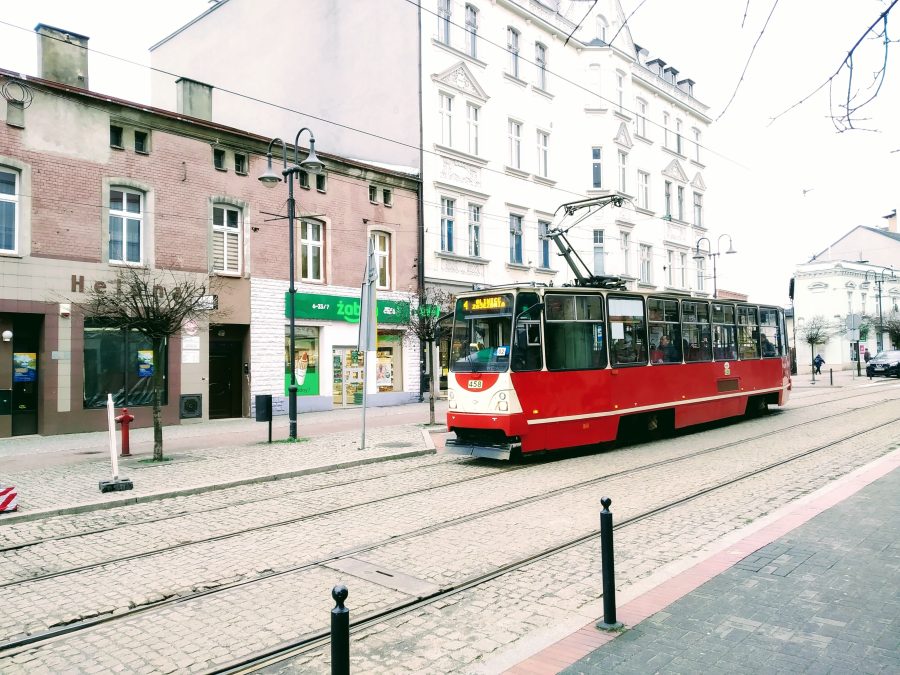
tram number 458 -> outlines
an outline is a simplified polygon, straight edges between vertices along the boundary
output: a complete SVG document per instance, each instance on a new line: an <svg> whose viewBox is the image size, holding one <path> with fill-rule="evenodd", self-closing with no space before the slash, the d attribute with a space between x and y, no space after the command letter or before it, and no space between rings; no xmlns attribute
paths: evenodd
<svg viewBox="0 0 900 675"><path fill-rule="evenodd" d="M483 389L483 380L477 380L473 379L468 381L468 386L467 384L468 389Z"/></svg>

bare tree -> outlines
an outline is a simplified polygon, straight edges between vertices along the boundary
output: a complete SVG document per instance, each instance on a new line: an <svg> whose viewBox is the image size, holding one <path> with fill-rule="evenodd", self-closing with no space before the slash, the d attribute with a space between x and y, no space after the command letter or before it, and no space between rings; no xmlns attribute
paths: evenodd
<svg viewBox="0 0 900 675"><path fill-rule="evenodd" d="M895 349L900 348L900 313L895 310L883 319L883 331L888 332L891 343Z"/></svg>
<svg viewBox="0 0 900 675"><path fill-rule="evenodd" d="M828 343L829 338L843 331L843 326L827 319L821 315L814 315L808 319L800 322L797 328L798 332L803 340L810 345L811 351L811 363L815 356L815 349L816 345Z"/></svg>
<svg viewBox="0 0 900 675"><path fill-rule="evenodd" d="M95 284L87 294L87 298L80 302L74 302L86 316L97 320L109 327L136 331L151 341L153 357L152 387L153 391L154 461L164 461L161 415L161 397L164 384L163 376L164 350L167 339L180 332L188 322L201 316L208 308L203 300L209 290L207 285L199 282L196 274L155 271L139 268L124 267L117 269L114 280L106 284Z"/></svg>
<svg viewBox="0 0 900 675"><path fill-rule="evenodd" d="M425 287L415 296L408 320L405 326L406 336L409 340L417 340L426 346L426 357L428 361L430 376L428 381L429 395L429 424L435 424L435 382L433 362L434 345L442 336L442 331L450 330L446 322L441 320L447 317L453 305L454 298L448 291L435 287Z"/></svg>

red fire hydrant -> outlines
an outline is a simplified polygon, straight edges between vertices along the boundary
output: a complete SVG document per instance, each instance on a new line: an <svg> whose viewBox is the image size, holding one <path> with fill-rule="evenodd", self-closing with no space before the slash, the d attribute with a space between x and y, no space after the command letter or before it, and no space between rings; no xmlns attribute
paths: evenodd
<svg viewBox="0 0 900 675"><path fill-rule="evenodd" d="M121 415L115 417L115 422L122 424L122 439L121 456L126 457L130 456L129 424L134 420L134 416L129 414L127 408L123 408Z"/></svg>

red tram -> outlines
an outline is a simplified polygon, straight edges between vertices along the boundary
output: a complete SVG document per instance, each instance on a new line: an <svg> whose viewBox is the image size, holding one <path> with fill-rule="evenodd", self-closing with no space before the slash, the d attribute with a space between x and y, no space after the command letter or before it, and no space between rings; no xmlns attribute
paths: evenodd
<svg viewBox="0 0 900 675"><path fill-rule="evenodd" d="M447 443L450 451L474 456L507 459L516 454L594 444L615 439L622 428L645 430L676 428L762 411L770 404L785 405L791 388L790 366L783 311L778 307L670 294L649 294L596 288L516 285L458 295L451 334L448 427L457 437Z"/></svg>

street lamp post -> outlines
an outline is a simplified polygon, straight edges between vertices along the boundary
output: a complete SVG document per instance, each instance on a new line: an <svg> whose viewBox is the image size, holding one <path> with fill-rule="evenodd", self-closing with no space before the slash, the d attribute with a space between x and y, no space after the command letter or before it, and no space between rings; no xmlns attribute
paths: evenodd
<svg viewBox="0 0 900 675"><path fill-rule="evenodd" d="M702 237L697 240L693 259L697 260L701 260L711 256L713 264L713 274L714 290L713 297L717 299L717 281L716 258L722 254L721 247L721 239L727 237L729 242L729 246L725 254L733 254L737 252L733 247L731 236L728 234L721 234L717 241L717 250L714 254L711 250L711 241L706 237ZM705 240L708 244L705 252L701 249L700 243Z"/></svg>
<svg viewBox="0 0 900 675"><path fill-rule="evenodd" d="M297 390L295 355L295 282L294 239L295 203L293 188L294 175L302 171L317 174L324 170L324 164L316 157L314 136L310 128L304 127L297 132L293 148L294 162L292 166L288 166L286 145L281 138L274 138L270 141L267 151L267 169L258 179L267 187L273 187L283 180L288 184L289 264L289 299L288 303L289 321L289 347L290 377L288 406L289 424L289 440L297 439ZM283 169L280 176L272 169L272 147L276 142L280 144L282 149ZM308 156L301 162L299 161L298 146L301 134L305 131L309 132L310 139Z"/></svg>
<svg viewBox="0 0 900 675"><path fill-rule="evenodd" d="M872 270L867 270L865 274L863 283L867 283L868 275L873 274L873 280L877 287L877 305L879 322L876 337L876 346L879 353L883 350L883 327L882 304L882 284L887 279L892 280L896 280L893 268L884 267L879 273ZM885 273L888 269L891 273L890 277L885 278Z"/></svg>

